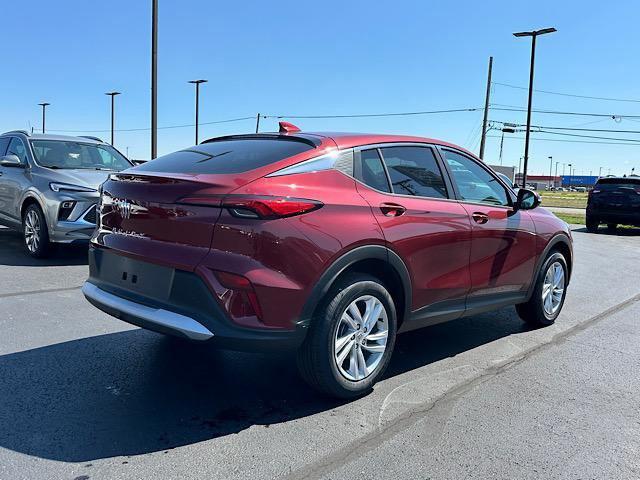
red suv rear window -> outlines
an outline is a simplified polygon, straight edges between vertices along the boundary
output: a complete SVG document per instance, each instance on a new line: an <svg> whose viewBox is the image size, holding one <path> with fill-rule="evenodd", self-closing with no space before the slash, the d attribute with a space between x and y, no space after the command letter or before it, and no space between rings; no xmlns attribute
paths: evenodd
<svg viewBox="0 0 640 480"><path fill-rule="evenodd" d="M313 149L315 148L306 142L282 139L249 138L245 139L224 140L201 144L194 147L169 154L135 167L136 171L147 171L169 173L219 174L229 174L246 172Z"/></svg>

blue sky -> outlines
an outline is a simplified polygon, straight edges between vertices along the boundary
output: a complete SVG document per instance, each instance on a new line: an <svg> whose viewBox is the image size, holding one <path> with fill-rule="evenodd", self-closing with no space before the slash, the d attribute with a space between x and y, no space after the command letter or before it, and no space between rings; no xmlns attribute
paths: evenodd
<svg viewBox="0 0 640 480"><path fill-rule="evenodd" d="M159 126L193 124L193 86L186 82L197 77L210 80L201 89L201 122L265 114L308 115L397 112L479 107L483 106L488 56L494 55L494 81L527 86L530 40L513 38L513 31L555 26L559 32L538 39L535 88L591 96L640 99L637 29L640 7L636 1L583 1L491 2L374 1L272 2L256 1L160 0L159 81ZM109 99L103 93L113 89L124 93L117 99L117 129L148 128L150 109L150 0L36 1L3 4L2 74L0 78L0 131L41 126L39 102L48 101L47 128L51 132L64 130L109 137ZM435 115L357 119L300 119L293 121L305 130L340 130L414 134L445 139L478 152L481 111ZM556 142L545 139L589 140L533 133L530 173L548 172L550 155L559 162L575 164L578 173L598 172L600 166L614 173L628 173L633 166L640 170L640 146ZM622 115L640 115L640 103L591 100L535 93L534 108ZM566 127L640 130L639 120L534 114L533 124ZM149 158L149 131L116 132L116 146L134 158ZM158 148L160 155L193 144L193 127L160 130ZM254 119L232 123L201 126L201 137L253 131ZM526 107L526 91L495 85L492 103ZM504 141L503 164L516 165L523 149L522 134L510 134ZM497 163L499 148L498 132L490 132L486 153L488 163ZM491 111L493 120L524 123L525 113ZM640 135L575 132L581 134L640 139ZM261 124L264 130L275 130L278 120L266 119Z"/></svg>

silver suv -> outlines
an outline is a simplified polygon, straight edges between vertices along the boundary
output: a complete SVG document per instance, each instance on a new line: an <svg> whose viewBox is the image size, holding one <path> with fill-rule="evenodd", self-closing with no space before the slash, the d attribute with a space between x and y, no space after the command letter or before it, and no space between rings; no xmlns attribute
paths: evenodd
<svg viewBox="0 0 640 480"><path fill-rule="evenodd" d="M99 186L106 180L110 172L116 172L132 167L132 163L110 145L95 137L79 137L37 134L30 134L25 131L12 131L0 135L0 224L23 232L25 246L29 254L35 257L45 257L50 250L51 243L75 243L88 241L95 227Z"/></svg>

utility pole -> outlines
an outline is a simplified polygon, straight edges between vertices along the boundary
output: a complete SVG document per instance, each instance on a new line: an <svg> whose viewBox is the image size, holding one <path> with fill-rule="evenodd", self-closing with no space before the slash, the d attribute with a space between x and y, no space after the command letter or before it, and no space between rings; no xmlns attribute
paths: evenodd
<svg viewBox="0 0 640 480"><path fill-rule="evenodd" d="M490 101L491 82L492 76L492 71L493 57L489 56L489 61L487 83L485 101L484 113L483 118L481 139L479 155L480 159L484 160L484 155L486 139L488 117L488 113Z"/></svg>
<svg viewBox="0 0 640 480"><path fill-rule="evenodd" d="M42 103L37 104L41 106L42 106L42 132L44 135L45 131L46 109L46 107L50 105L50 103L44 102Z"/></svg>
<svg viewBox="0 0 640 480"><path fill-rule="evenodd" d="M157 156L157 65L158 19L158 0L152 0L152 44L151 79L151 159L155 159Z"/></svg>
<svg viewBox="0 0 640 480"><path fill-rule="evenodd" d="M527 120L525 139L524 164L523 179L523 184L526 184L526 178L528 166L529 154L529 146L531 122L532 105L533 87L536 43L537 36L555 32L556 28L546 28L540 30L514 33L513 35L517 37L532 37L530 66L529 87L528 97Z"/></svg>
<svg viewBox="0 0 640 480"><path fill-rule="evenodd" d="M208 82L204 79L197 79L199 80L194 80L187 82L195 85L195 144L198 145L198 141L199 135L198 136L199 122L199 90L200 84Z"/></svg>
<svg viewBox="0 0 640 480"><path fill-rule="evenodd" d="M261 114L259 113L257 113L256 118L256 128L255 132L256 134L259 133L260 117Z"/></svg>
<svg viewBox="0 0 640 480"><path fill-rule="evenodd" d="M110 142L113 147L114 144L114 137L115 115L115 105L114 100L115 96L120 94L120 92L114 91L112 92L108 92L105 94L111 97L111 142Z"/></svg>

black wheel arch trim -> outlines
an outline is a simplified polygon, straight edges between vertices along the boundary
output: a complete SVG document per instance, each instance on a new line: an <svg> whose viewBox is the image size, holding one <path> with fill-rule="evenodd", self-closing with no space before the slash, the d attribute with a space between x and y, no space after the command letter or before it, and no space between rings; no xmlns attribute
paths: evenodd
<svg viewBox="0 0 640 480"><path fill-rule="evenodd" d="M353 248L334 261L323 273L313 289L303 308L300 319L297 323L301 326L308 327L317 308L336 280L346 269L360 261L375 259L385 261L398 275L402 283L404 298L404 307L403 318L408 318L411 306L411 281L408 269L401 257L394 251L383 245L366 245Z"/></svg>
<svg viewBox="0 0 640 480"><path fill-rule="evenodd" d="M565 258L569 272L568 270L567 286L569 283L573 268L573 253L572 242L569 236L564 233L558 233L548 242L545 248L538 258L534 272L535 272L530 285L528 289L526 297L527 301L530 299L535 289L536 283L541 269L551 250L559 244L564 244L570 252L571 258Z"/></svg>

